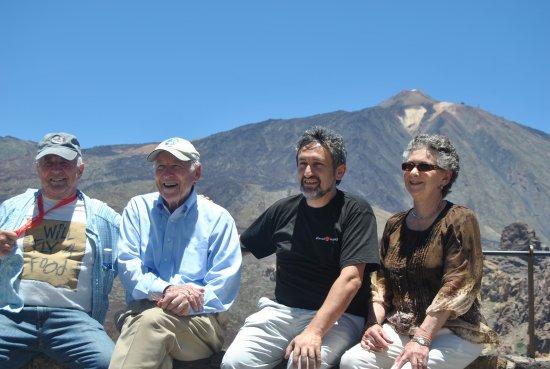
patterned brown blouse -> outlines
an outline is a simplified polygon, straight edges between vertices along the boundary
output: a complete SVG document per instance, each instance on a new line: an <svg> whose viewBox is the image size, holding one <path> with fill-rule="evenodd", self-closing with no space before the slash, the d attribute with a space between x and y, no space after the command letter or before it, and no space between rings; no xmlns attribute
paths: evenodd
<svg viewBox="0 0 550 369"><path fill-rule="evenodd" d="M373 301L383 303L386 307L386 318L398 333L412 336L417 328L423 321L427 313L448 310L452 312L444 326L462 338L475 343L498 343L498 336L487 325L481 313L479 295L482 276L483 260L478 222L473 212L467 208L449 202L428 230L415 231L408 228L405 221L408 212L401 212L391 217L386 224L381 243L381 270L372 276Z"/></svg>

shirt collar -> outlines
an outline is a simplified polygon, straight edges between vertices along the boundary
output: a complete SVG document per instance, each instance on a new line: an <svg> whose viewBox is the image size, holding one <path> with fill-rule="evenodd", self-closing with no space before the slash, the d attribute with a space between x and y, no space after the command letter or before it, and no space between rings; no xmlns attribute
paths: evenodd
<svg viewBox="0 0 550 369"><path fill-rule="evenodd" d="M77 197L79 200L83 200L84 198L84 193L78 189L77 190ZM42 192L42 189L38 189L40 190L35 190L34 195L35 201L37 201L38 197ZM44 198L46 197L43 194Z"/></svg>
<svg viewBox="0 0 550 369"><path fill-rule="evenodd" d="M193 186L187 198L184 203L174 210L171 214L175 216L186 216L191 208L196 204L197 200L197 195L194 186ZM155 205L157 209L162 210L170 214L170 213L162 197L159 192L159 195Z"/></svg>

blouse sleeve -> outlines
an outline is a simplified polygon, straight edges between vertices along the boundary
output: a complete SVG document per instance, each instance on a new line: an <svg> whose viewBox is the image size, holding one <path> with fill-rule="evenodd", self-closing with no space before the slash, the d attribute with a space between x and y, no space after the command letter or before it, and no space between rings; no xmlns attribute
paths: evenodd
<svg viewBox="0 0 550 369"><path fill-rule="evenodd" d="M391 304L391 295L390 290L387 285L385 263L385 259L388 248L390 230L392 227L389 220L385 226L382 238L380 242L380 267L371 276L372 302L382 303L388 310Z"/></svg>
<svg viewBox="0 0 550 369"><path fill-rule="evenodd" d="M483 268L483 257L481 247L479 226L475 214L466 208L464 212L457 212L455 220L450 219L446 234L441 236L444 247L444 268L441 288L425 313L433 313L441 311L451 311L449 319L454 319L466 313L479 295Z"/></svg>

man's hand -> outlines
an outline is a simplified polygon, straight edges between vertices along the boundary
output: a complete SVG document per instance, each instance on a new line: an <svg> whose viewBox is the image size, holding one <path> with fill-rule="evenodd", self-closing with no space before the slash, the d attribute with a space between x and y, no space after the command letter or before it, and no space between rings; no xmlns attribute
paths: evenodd
<svg viewBox="0 0 550 369"><path fill-rule="evenodd" d="M385 332L380 324L374 324L369 327L365 332L362 338L361 343L361 347L367 350L379 352L380 351L387 350L389 344L394 343Z"/></svg>
<svg viewBox="0 0 550 369"><path fill-rule="evenodd" d="M190 284L186 284L182 285L172 285L167 288L162 298L157 302L157 306L174 314L179 316L183 316L187 315L190 307L195 311L201 311L204 304L204 289Z"/></svg>
<svg viewBox="0 0 550 369"><path fill-rule="evenodd" d="M322 305L304 331L293 339L288 346L285 352L285 358L288 359L292 356L293 367L297 369L299 361L302 369L307 369L320 368L322 362L321 353L322 338L342 315L360 287L362 282L362 277L364 273L365 264L345 266L340 272L340 276L336 279Z"/></svg>
<svg viewBox="0 0 550 369"><path fill-rule="evenodd" d="M5 256L11 252L17 240L17 236L15 232L4 230L0 230L0 257L4 257Z"/></svg>
<svg viewBox="0 0 550 369"><path fill-rule="evenodd" d="M300 361L300 369L309 369L320 368L321 364L321 350L322 336L316 333L310 332L309 333L306 327L306 330L292 340L286 349L285 354L285 359L289 359L292 354L292 360L293 368L298 368L298 364Z"/></svg>

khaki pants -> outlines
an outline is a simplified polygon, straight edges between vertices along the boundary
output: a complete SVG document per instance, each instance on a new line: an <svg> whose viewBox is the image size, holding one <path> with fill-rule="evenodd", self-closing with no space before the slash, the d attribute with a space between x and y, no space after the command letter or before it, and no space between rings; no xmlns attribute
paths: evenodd
<svg viewBox="0 0 550 369"><path fill-rule="evenodd" d="M115 346L109 369L172 369L172 360L190 361L206 358L221 350L222 346L222 329L218 321L217 314L200 315L180 317L167 312L157 307L151 302L141 300L130 306L131 310L121 316L119 320L122 325L121 334Z"/></svg>

